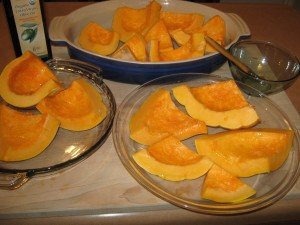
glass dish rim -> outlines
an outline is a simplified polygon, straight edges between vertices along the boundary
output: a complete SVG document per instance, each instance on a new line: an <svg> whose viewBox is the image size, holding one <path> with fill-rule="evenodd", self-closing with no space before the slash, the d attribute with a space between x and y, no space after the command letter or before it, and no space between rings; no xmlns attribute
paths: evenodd
<svg viewBox="0 0 300 225"><path fill-rule="evenodd" d="M127 101L140 90L147 86L149 86L160 80L165 80L164 85L171 84L173 81L175 85L176 80L171 80L176 76L184 75L193 76L197 76L202 75L214 78L220 80L233 80L233 79L213 74L197 73L178 73L164 76L154 79L132 90L124 99L118 108L114 122L112 133L115 149L123 165L132 177L147 190L151 192L151 193L165 201L182 208L195 212L214 215L230 215L246 213L267 207L273 204L284 197L292 188L297 181L300 174L300 167L299 163L297 164L293 174L289 173L283 178L290 177L286 183L281 182L277 185L279 188L273 189L265 195L253 199L247 200L245 202L233 204L221 204L217 203L214 205L198 204L173 195L158 187L145 177L141 173L142 168L137 167L134 162L130 160L130 156L124 152L126 149L119 149L118 144L118 136L116 131L120 113ZM248 87L260 93L258 97L263 97L269 103L287 120L288 124L295 133L295 141L297 150L293 156L293 162L300 159L299 133L295 126L291 122L286 113L281 110L279 106L266 95L246 85ZM241 83L236 81L234 82Z"/></svg>

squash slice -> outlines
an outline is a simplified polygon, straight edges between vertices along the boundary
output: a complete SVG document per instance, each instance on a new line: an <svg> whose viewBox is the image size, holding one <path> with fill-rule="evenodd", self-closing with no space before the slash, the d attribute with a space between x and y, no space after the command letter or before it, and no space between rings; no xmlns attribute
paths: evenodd
<svg viewBox="0 0 300 225"><path fill-rule="evenodd" d="M136 9L128 7L121 7L116 10L114 15L113 22L112 26L114 31L120 34L120 41L124 42L128 41L135 33L139 33L143 35L147 33L147 32L159 19L160 12L161 8L161 5L155 1L151 1L145 8Z"/></svg>
<svg viewBox="0 0 300 225"><path fill-rule="evenodd" d="M48 95L53 92L60 88L58 81L56 77L53 73L47 66L47 65L31 52L26 51L23 55L15 59L8 64L4 69L1 74L0 79L0 94L3 99L8 103L14 106L23 108L28 107L34 106L36 104Z"/></svg>
<svg viewBox="0 0 300 225"><path fill-rule="evenodd" d="M205 122L208 126L217 127L218 126L229 129L236 129L250 127L259 122L259 118L253 107L249 105L234 82L232 81L227 81L214 84L206 85L202 87L191 88L186 85L181 85L173 88L173 95L180 104L184 105L189 115L194 118Z"/></svg>
<svg viewBox="0 0 300 225"><path fill-rule="evenodd" d="M232 203L241 201L246 199L250 197L256 193L254 189L242 181L238 178L232 175L216 165L213 165L212 167L206 175L205 179L202 186L201 196L202 198L210 200L221 203Z"/></svg>
<svg viewBox="0 0 300 225"><path fill-rule="evenodd" d="M130 123L130 137L137 142L142 144L149 145L154 143L172 134L173 135L180 140L183 140L198 134L207 133L207 128L204 122L190 117L178 109L173 102L171 98L170 93L166 90L161 88L152 93L144 102L131 118Z"/></svg>
<svg viewBox="0 0 300 225"><path fill-rule="evenodd" d="M268 173L277 169L284 163L291 149L293 141L293 131L282 129L269 129L258 128L254 129L246 129L234 131L221 132L221 133L202 136L195 141L196 147L199 154L205 155L209 158L216 164L232 174L239 177L247 177L262 173Z"/></svg>
<svg viewBox="0 0 300 225"><path fill-rule="evenodd" d="M107 113L107 109L102 100L102 96L95 88L95 87L83 78L78 79L73 81L70 87L52 96L49 96L41 101L37 106L38 110L43 113L47 113L58 119L61 123L61 127L68 130L76 131L80 131L90 129L96 126L106 117Z"/></svg>
<svg viewBox="0 0 300 225"><path fill-rule="evenodd" d="M0 102L0 160L5 161L19 161L29 159L36 156L46 149L47 146L51 143L55 136L59 127L59 121L50 115L46 114L37 114L29 112L24 112L18 111Z"/></svg>
<svg viewBox="0 0 300 225"><path fill-rule="evenodd" d="M200 160L201 156L197 153L190 149L182 143L178 139L171 135L171 136L168 137L160 141L149 146L147 150L148 150L149 154L156 159L156 160L166 164L177 165L183 166L186 165L192 164Z"/></svg>
<svg viewBox="0 0 300 225"><path fill-rule="evenodd" d="M204 20L204 16L200 14L192 13L179 13L171 12L163 11L165 12L161 12L160 17L164 22L168 30L170 31L178 29L181 29L186 32L189 33L196 29L200 29L202 27Z"/></svg>
<svg viewBox="0 0 300 225"><path fill-rule="evenodd" d="M149 173L156 175L166 180L173 181L179 181L189 179L197 179L203 175L209 170L213 163L209 159L205 157L201 157L199 161L195 163L183 166L165 164L158 161L149 154L147 150L143 149L144 150L140 150L132 155L133 158L138 165Z"/></svg>
<svg viewBox="0 0 300 225"><path fill-rule="evenodd" d="M79 36L78 42L80 46L84 49L104 56L112 54L117 48L119 44L119 34L116 32L110 31L104 28L96 23L92 22L90 22L84 27Z"/></svg>

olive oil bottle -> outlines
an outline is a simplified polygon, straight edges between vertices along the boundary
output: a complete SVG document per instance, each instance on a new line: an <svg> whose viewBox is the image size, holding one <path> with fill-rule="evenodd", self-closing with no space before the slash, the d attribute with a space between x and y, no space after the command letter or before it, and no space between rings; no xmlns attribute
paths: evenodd
<svg viewBox="0 0 300 225"><path fill-rule="evenodd" d="M15 53L17 57L21 55L28 50L35 54L45 61L52 57L52 55L48 33L46 27L42 0L3 0L3 3L5 10L10 32L14 47Z"/></svg>

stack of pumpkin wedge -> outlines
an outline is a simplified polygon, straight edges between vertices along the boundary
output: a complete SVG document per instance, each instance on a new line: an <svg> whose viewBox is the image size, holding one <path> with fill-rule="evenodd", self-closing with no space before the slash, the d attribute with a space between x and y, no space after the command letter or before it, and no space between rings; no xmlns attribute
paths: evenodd
<svg viewBox="0 0 300 225"><path fill-rule="evenodd" d="M135 141L145 146L144 149L137 151L132 155L137 164L148 172L170 181L179 181L187 179L196 179L206 174L201 193L202 198L224 203L241 201L257 193L253 188L241 180L240 177L249 177L259 174L271 172L281 167L287 158L293 142L293 131L284 129L266 128L251 128L260 122L259 116L253 107L247 102L239 88L233 80L220 82L196 87L190 87L184 84L173 88L172 93L176 100L185 107L187 114L176 107L171 97L171 93L163 88L154 91L143 103L130 120L130 137ZM182 141L197 135L201 136L194 139L195 151L186 146ZM207 127L220 127L226 130L219 133L209 134Z"/></svg>
<svg viewBox="0 0 300 225"><path fill-rule="evenodd" d="M215 49L206 43L204 36L208 35L223 46L225 45L226 31L226 26L224 21L218 14L205 22L205 18L202 14L196 13L184 13L161 11L162 6L155 1L151 1L146 7L137 9L124 6L116 10L113 18L112 29L110 30L92 21L83 28L78 39L78 43L82 48L95 53L120 59L132 61L148 61L152 62L165 61L175 61L196 58L215 51Z"/></svg>
<svg viewBox="0 0 300 225"><path fill-rule="evenodd" d="M80 131L90 129L94 127L104 119L107 113L106 107L102 101L101 95L97 90L90 82L83 78L79 78L73 81L69 87L64 87L53 72L35 55L28 51L23 54L23 55L9 63L2 72L0 78L0 110L0 160L5 161L18 161L31 158L41 153L52 141L55 137L59 127L73 131Z"/></svg>

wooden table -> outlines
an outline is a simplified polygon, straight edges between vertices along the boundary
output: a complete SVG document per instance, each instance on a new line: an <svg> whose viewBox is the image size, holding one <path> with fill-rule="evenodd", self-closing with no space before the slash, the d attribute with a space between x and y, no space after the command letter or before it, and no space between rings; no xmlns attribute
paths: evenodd
<svg viewBox="0 0 300 225"><path fill-rule="evenodd" d="M0 190L0 224L69 224L73 223L88 224L142 224L221 224L270 224L276 221L282 224L300 224L300 196L300 181L296 184L295 188L283 199L270 207L254 212L237 216L214 216L195 213L175 207L158 198L139 185L127 172L122 165L115 150L110 136L100 150L83 162L68 170L52 176L38 177L30 181L19 190L11 191ZM300 53L299 37L300 33L300 12L294 10L288 6L279 4L205 4L225 12L235 13L242 17L249 27L252 34L252 39L266 40L277 43L293 52L299 59ZM300 105L299 91L300 87L300 78L296 83L286 91L288 97L283 93L270 98L281 103L280 105L290 116L299 131L300 125L299 117ZM15 57L14 54L2 3L1 2L0 15L0 70ZM55 3L45 3L46 18L48 25L53 17L66 15L76 9L91 3L83 2L53 2ZM122 85L112 81L106 81L116 97L117 105L121 102L126 94L133 89L136 85L123 84L122 88L118 88ZM225 66L224 71L228 73L228 67Z"/></svg>

